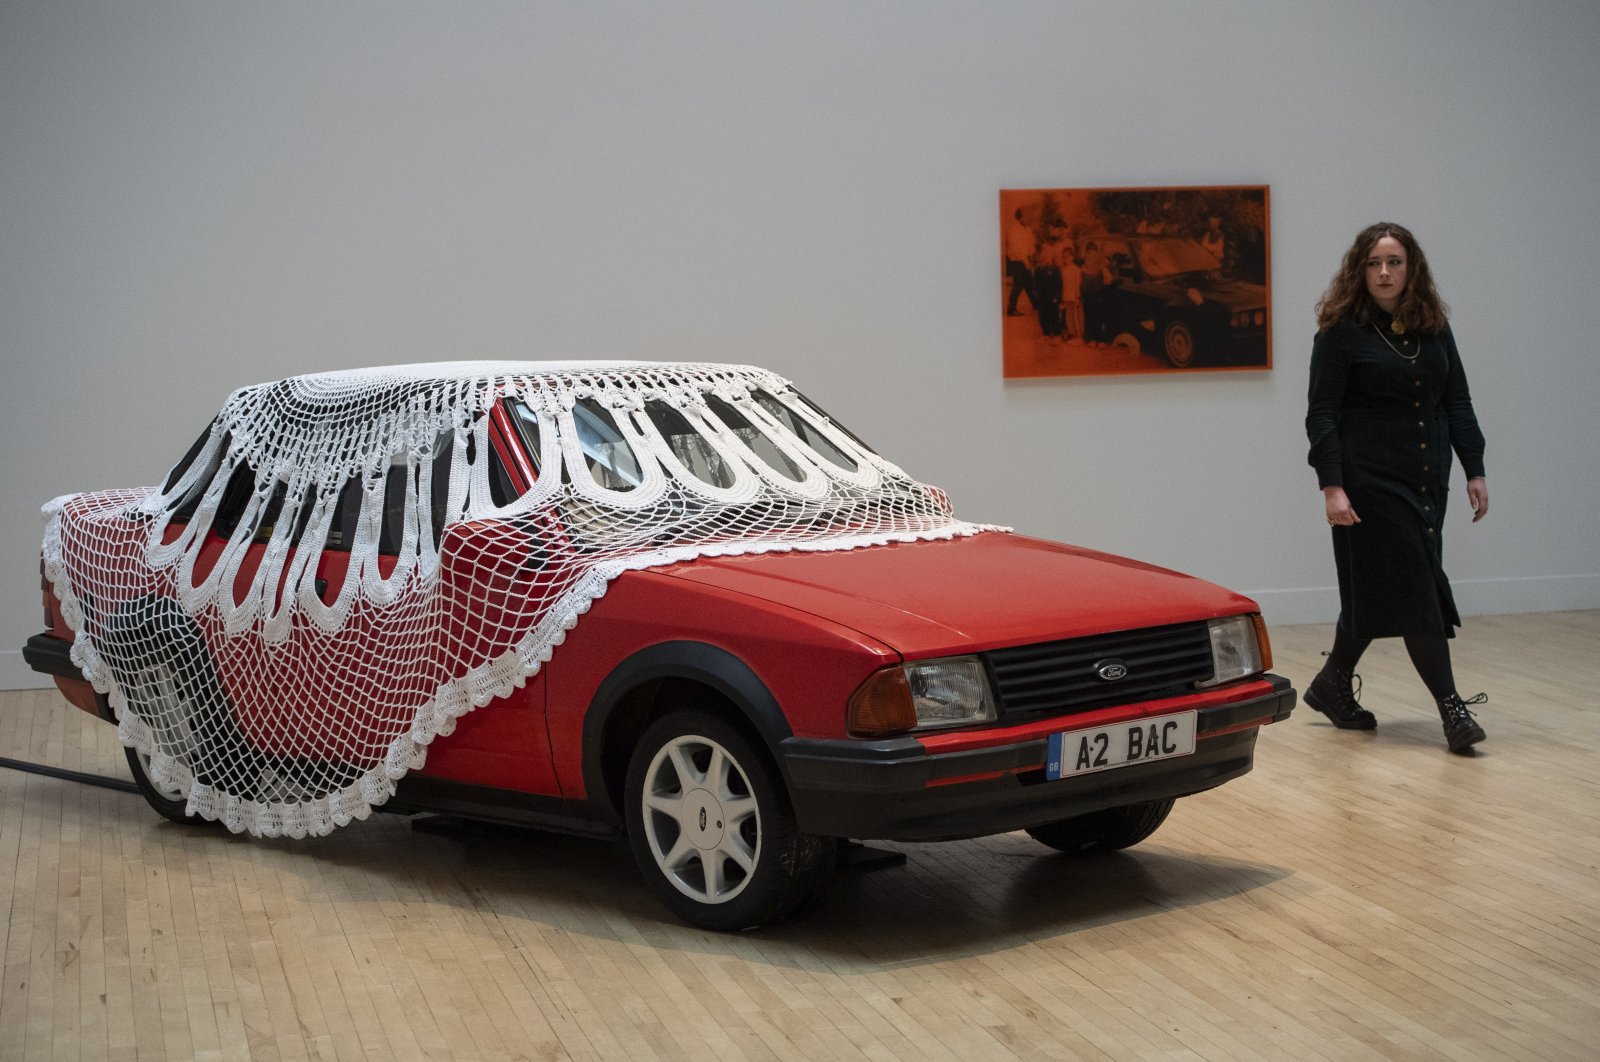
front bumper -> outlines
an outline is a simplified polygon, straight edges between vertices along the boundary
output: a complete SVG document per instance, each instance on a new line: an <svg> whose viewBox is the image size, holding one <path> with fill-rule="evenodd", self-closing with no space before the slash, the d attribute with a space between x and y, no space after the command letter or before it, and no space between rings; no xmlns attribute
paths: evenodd
<svg viewBox="0 0 1600 1062"><path fill-rule="evenodd" d="M1194 754L1055 781L1045 779L1047 736L982 749L931 753L917 738L901 737L876 741L787 738L778 749L800 828L809 833L866 840L928 841L990 835L1054 822L1108 808L1192 794L1214 787L1251 770L1259 725L1288 718L1297 697L1288 680L1271 674L1263 676L1271 691L1243 700L1199 709ZM1057 729L1072 729L1072 717L1062 717Z"/></svg>

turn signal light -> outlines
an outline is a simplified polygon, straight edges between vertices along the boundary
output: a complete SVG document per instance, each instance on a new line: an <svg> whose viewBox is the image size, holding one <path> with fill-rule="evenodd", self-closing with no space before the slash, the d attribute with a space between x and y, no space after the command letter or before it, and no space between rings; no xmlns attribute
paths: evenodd
<svg viewBox="0 0 1600 1062"><path fill-rule="evenodd" d="M1250 616L1254 627L1260 649L1263 671L1271 670L1273 663L1270 641L1265 623L1261 614L1257 613Z"/></svg>
<svg viewBox="0 0 1600 1062"><path fill-rule="evenodd" d="M854 737L877 737L909 731L917 726L918 720L910 689L903 669L898 664L873 673L852 695L847 708L847 730Z"/></svg>

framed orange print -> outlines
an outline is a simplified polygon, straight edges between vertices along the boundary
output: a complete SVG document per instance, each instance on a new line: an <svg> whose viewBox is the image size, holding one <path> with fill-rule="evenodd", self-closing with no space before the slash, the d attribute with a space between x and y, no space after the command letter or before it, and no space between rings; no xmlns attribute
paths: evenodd
<svg viewBox="0 0 1600 1062"><path fill-rule="evenodd" d="M1001 190L999 200L1002 282L1003 362L1005 378L1264 370L1271 369L1269 187L1261 186Z"/></svg>

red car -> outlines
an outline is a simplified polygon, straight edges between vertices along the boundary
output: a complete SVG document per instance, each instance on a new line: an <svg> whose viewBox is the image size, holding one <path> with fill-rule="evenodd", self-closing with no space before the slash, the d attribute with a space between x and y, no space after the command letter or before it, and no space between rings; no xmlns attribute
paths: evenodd
<svg viewBox="0 0 1600 1062"><path fill-rule="evenodd" d="M1295 691L1273 674L1266 631L1254 602L1212 584L1130 560L955 520L943 492L913 481L777 376L750 367L637 363L471 363L412 366L298 377L237 391L159 488L68 496L45 507L44 632L28 640L25 657L79 707L118 725L135 781L161 815L265 835L321 834L370 812L440 812L604 836L627 834L646 880L680 918L711 929L737 929L800 913L824 895L844 839L943 840L1020 830L1068 854L1128 847L1152 834L1175 801L1249 772L1259 728L1289 715Z"/></svg>

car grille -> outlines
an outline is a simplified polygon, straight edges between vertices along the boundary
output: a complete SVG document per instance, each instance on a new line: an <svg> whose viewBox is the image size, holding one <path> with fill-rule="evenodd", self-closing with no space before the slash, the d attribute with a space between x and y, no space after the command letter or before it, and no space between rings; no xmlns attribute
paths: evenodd
<svg viewBox="0 0 1600 1062"><path fill-rule="evenodd" d="M1194 682L1211 678L1213 671L1208 624L1198 622L1006 648L983 653L994 678L1001 720L1016 722L1038 717L1061 715L1190 692ZM1127 677L1117 681L1104 681L1096 672L1096 665L1114 659L1127 667Z"/></svg>

